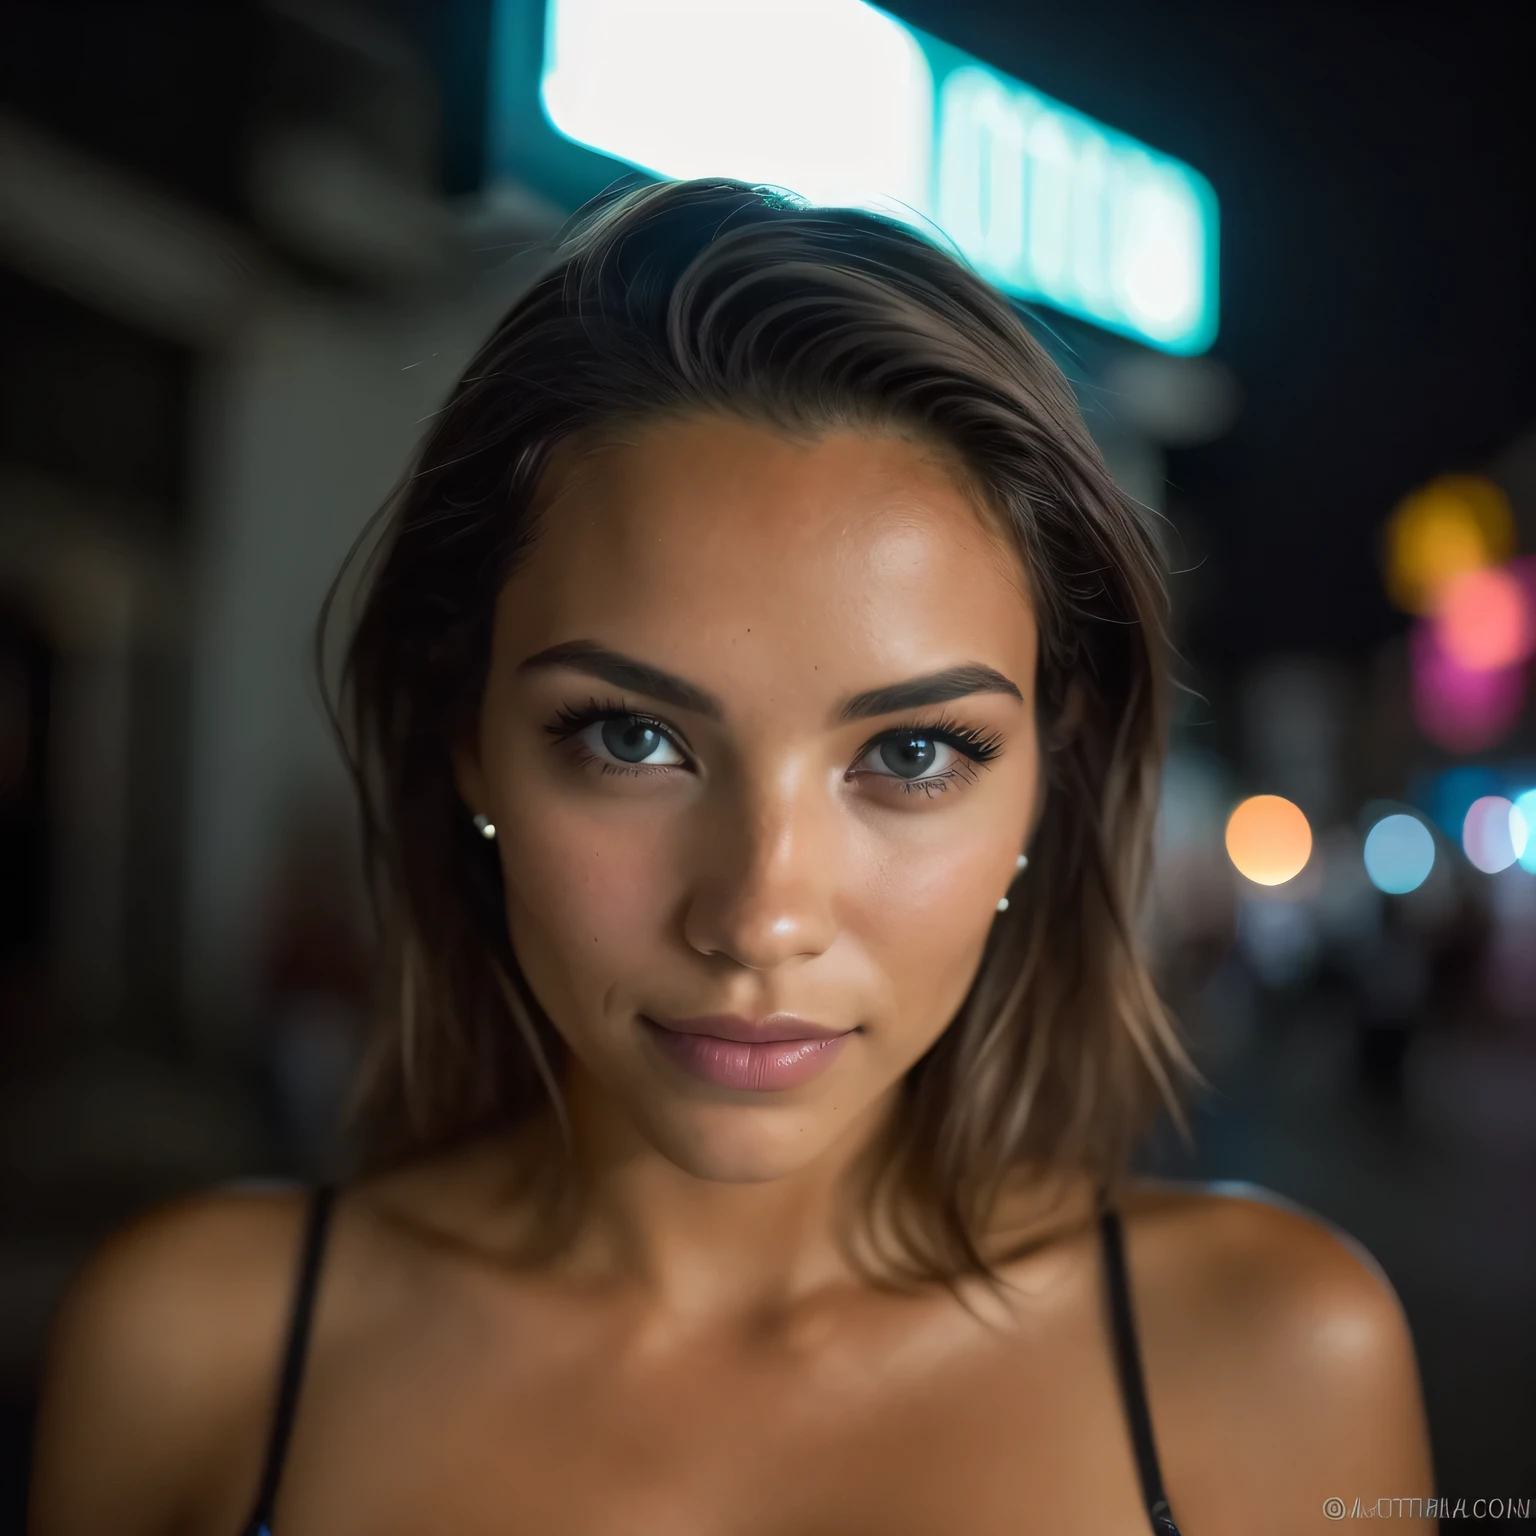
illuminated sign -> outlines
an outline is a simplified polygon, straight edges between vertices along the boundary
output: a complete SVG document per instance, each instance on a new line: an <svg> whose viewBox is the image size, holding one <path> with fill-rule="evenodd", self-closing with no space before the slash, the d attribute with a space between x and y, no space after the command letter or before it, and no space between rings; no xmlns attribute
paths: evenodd
<svg viewBox="0 0 1536 1536"><path fill-rule="evenodd" d="M548 0L539 96L548 121L564 138L663 178L721 175L782 186L821 204L871 207L946 237L988 280L1021 299L1047 304L1167 352L1192 355L1209 347L1217 325L1217 202L1209 183L1188 165L1105 127L860 0Z"/></svg>

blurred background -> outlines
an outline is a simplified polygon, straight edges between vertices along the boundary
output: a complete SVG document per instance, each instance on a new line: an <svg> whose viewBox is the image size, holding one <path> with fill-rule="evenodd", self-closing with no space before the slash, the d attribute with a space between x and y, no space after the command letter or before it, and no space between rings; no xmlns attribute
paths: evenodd
<svg viewBox="0 0 1536 1536"><path fill-rule="evenodd" d="M348 1163L337 1114L356 1055L370 964L348 790L320 713L307 650L323 591L469 355L537 269L539 246L579 202L625 175L719 173L780 182L820 200L892 197L1016 295L1069 375L1120 482L1163 517L1185 668L1147 919L1159 970L1211 1085L1194 1109L1192 1148L1167 1126L1145 1153L1149 1172L1259 1182L1346 1227L1382 1262L1410 1313L1426 1383L1441 1493L1501 1498L1536 1492L1536 337L1535 28L1524 6L1250 2L1239 8L1022 0L691 0L281 0L191 3L6 3L0 49L0 1529L20 1529L36 1369L50 1308L90 1245L144 1204L215 1181L335 1173Z"/></svg>

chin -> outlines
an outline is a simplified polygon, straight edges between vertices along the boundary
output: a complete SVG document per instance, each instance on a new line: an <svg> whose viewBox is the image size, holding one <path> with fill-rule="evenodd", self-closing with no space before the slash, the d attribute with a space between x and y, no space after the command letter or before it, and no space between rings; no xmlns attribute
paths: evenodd
<svg viewBox="0 0 1536 1536"><path fill-rule="evenodd" d="M812 1108L765 1107L720 1104L677 1108L669 1113L637 1117L646 1139L674 1165L697 1178L722 1183L743 1184L768 1182L793 1175L810 1164L830 1148L848 1128L843 1119Z"/></svg>

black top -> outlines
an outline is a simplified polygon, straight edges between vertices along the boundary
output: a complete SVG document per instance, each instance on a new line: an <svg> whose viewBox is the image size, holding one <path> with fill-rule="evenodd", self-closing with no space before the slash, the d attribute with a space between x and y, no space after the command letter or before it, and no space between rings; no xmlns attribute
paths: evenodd
<svg viewBox="0 0 1536 1536"><path fill-rule="evenodd" d="M261 1483L252 1515L245 1528L245 1536L271 1536L270 1523L287 1450L300 1389L326 1233L336 1192L334 1186L322 1185L313 1190L299 1264L288 1335Z"/></svg>
<svg viewBox="0 0 1536 1536"><path fill-rule="evenodd" d="M1130 1296L1120 1216L1117 1209L1107 1206L1100 1214L1103 1258L1113 1327L1118 1374L1135 1452L1143 1496L1154 1536L1180 1536L1163 1489L1146 1395Z"/></svg>
<svg viewBox="0 0 1536 1536"><path fill-rule="evenodd" d="M1164 1493L1146 1397L1129 1290L1120 1215L1110 1206L1099 1213L1102 1248L1118 1375L1146 1507L1154 1536L1179 1536ZM299 1395L326 1232L336 1192L332 1186L321 1186L313 1191L299 1265L292 1312L261 1485L243 1536L272 1536L270 1524Z"/></svg>

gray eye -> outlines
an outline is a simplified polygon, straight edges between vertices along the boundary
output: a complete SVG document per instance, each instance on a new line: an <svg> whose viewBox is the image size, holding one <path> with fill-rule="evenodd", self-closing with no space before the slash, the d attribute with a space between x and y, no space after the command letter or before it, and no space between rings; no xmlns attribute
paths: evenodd
<svg viewBox="0 0 1536 1536"><path fill-rule="evenodd" d="M620 762L633 765L672 766L680 764L683 760L679 755L673 762L651 763L647 761L662 746L677 751L668 737L649 722L633 716L617 716L597 723L603 749Z"/></svg>
<svg viewBox="0 0 1536 1536"><path fill-rule="evenodd" d="M882 764L891 771L889 775L905 779L916 779L929 776L939 753L955 751L948 744L919 733L910 734L888 738L871 749L871 756L877 757Z"/></svg>

